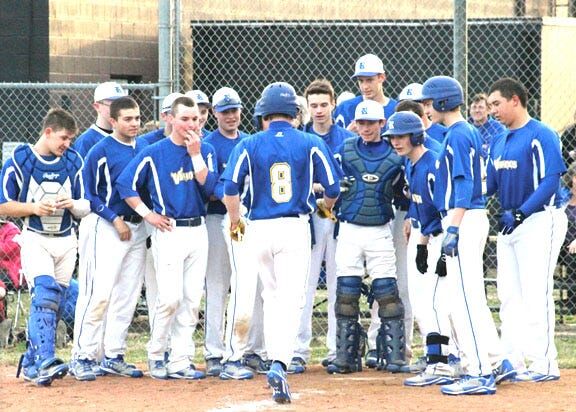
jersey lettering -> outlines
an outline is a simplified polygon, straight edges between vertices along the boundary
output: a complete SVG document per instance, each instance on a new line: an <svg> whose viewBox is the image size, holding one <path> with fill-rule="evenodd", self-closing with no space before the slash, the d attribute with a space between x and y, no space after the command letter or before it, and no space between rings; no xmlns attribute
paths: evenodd
<svg viewBox="0 0 576 412"><path fill-rule="evenodd" d="M290 201L292 197L292 192L291 169L289 163L274 163L270 169L271 191L272 197L276 203L285 203Z"/></svg>
<svg viewBox="0 0 576 412"><path fill-rule="evenodd" d="M509 169L513 170L517 169L517 161L515 160L504 160L496 159L494 162L494 166L496 170L505 169Z"/></svg>
<svg viewBox="0 0 576 412"><path fill-rule="evenodd" d="M190 181L194 179L194 172L192 171L184 172L182 167L181 169L176 172L171 172L170 175L173 181L176 185L182 182Z"/></svg>

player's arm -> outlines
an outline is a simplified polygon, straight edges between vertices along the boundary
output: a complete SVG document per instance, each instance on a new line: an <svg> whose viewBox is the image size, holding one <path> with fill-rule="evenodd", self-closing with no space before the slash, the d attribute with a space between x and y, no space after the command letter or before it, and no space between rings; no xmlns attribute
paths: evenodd
<svg viewBox="0 0 576 412"><path fill-rule="evenodd" d="M172 224L169 218L154 212L148 208L139 196L124 197L124 201L138 214L147 222L151 225L163 232L172 230Z"/></svg>
<svg viewBox="0 0 576 412"><path fill-rule="evenodd" d="M75 151L71 151L67 157L74 165L74 171L72 176L70 176L72 181L72 191L71 196L65 195L59 196L56 200L56 207L59 209L68 209L75 218L80 219L84 217L90 213L90 202L85 198L83 178L82 177L84 163L81 157Z"/></svg>
<svg viewBox="0 0 576 412"><path fill-rule="evenodd" d="M212 146L206 143L202 143L199 135L193 131L189 131L185 141L188 153L191 156L195 179L200 185L204 186L204 190L208 196L212 193L216 184L218 177L216 170L216 159L215 152Z"/></svg>
<svg viewBox="0 0 576 412"><path fill-rule="evenodd" d="M244 180L248 173L248 161L249 155L242 140L233 150L228 160L227 166L220 178L223 188L223 196L222 200L226 208L229 215L231 226L231 232L237 228L240 223L241 218L240 203L240 188Z"/></svg>

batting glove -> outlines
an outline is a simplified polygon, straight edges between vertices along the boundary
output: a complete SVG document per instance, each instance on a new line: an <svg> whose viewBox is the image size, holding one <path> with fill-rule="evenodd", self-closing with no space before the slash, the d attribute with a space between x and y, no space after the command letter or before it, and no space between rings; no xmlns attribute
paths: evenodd
<svg viewBox="0 0 576 412"><path fill-rule="evenodd" d="M354 177L344 177L344 178L340 180L340 189L341 193L344 193L348 191L353 186L355 179Z"/></svg>
<svg viewBox="0 0 576 412"><path fill-rule="evenodd" d="M447 256L453 257L458 256L459 227L453 226L449 226L447 229L446 234L442 243L442 252Z"/></svg>
<svg viewBox="0 0 576 412"><path fill-rule="evenodd" d="M318 206L317 212L320 218L328 218L335 222L337 221L337 219L333 212L332 208L327 207L323 198L317 200L317 208Z"/></svg>
<svg viewBox="0 0 576 412"><path fill-rule="evenodd" d="M446 256L442 253L437 262L436 269L435 273L440 277L444 277L447 275L446 264Z"/></svg>
<svg viewBox="0 0 576 412"><path fill-rule="evenodd" d="M504 235L509 235L524 221L526 217L521 210L517 209L518 210L507 211L501 216L499 222L499 226L500 232Z"/></svg>
<svg viewBox="0 0 576 412"><path fill-rule="evenodd" d="M420 273L424 274L426 273L428 269L428 265L427 261L428 257L428 252L427 245L423 244L418 244L417 246L416 265L417 268Z"/></svg>
<svg viewBox="0 0 576 412"><path fill-rule="evenodd" d="M230 231L230 236L233 241L241 242L243 239L245 231L245 224L244 219L240 218L235 228L233 230L231 224Z"/></svg>

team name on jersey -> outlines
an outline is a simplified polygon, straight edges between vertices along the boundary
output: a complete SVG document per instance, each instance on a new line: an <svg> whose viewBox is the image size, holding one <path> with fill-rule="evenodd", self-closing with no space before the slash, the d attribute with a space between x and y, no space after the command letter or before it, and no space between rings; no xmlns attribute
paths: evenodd
<svg viewBox="0 0 576 412"><path fill-rule="evenodd" d="M506 169L510 169L513 170L517 169L517 161L515 160L503 160L497 159L495 160L494 161L494 166L496 170Z"/></svg>
<svg viewBox="0 0 576 412"><path fill-rule="evenodd" d="M184 172L182 167L181 169L176 172L169 173L174 182L174 184L178 185L179 183L194 180L194 172L192 171Z"/></svg>
<svg viewBox="0 0 576 412"><path fill-rule="evenodd" d="M59 173L51 172L45 172L42 177L47 180L54 180L58 178L59 177Z"/></svg>
<svg viewBox="0 0 576 412"><path fill-rule="evenodd" d="M422 197L420 195L416 194L412 194L411 197L412 201L417 204L422 204L423 202Z"/></svg>

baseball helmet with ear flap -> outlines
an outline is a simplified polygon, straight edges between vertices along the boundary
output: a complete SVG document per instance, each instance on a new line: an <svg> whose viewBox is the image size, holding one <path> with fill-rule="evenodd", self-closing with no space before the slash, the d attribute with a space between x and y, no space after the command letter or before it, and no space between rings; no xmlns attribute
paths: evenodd
<svg viewBox="0 0 576 412"><path fill-rule="evenodd" d="M384 136L390 136L409 135L411 144L414 146L423 144L424 140L424 128L423 123L419 116L412 112L406 111L402 111L393 114L387 121L387 125L388 129L384 132Z"/></svg>
<svg viewBox="0 0 576 412"><path fill-rule="evenodd" d="M432 100L432 107L439 112L445 112L450 111L463 104L464 103L463 90L459 82L454 78L447 76L436 76L429 79L423 84L421 100Z"/></svg>

